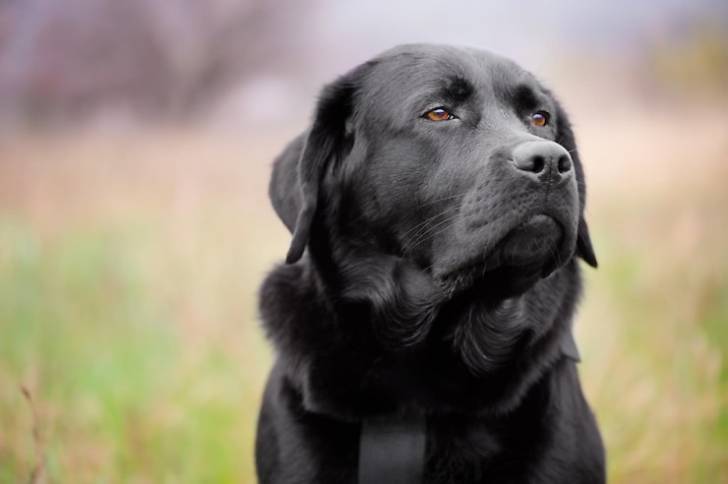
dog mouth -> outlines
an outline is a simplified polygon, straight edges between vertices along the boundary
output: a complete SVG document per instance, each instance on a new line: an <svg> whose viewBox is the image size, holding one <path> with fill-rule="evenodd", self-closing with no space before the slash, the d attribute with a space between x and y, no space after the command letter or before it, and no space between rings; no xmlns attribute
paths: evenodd
<svg viewBox="0 0 728 484"><path fill-rule="evenodd" d="M497 243L493 251L489 254L484 262L487 270L493 270L501 266L520 267L529 267L535 265L541 265L557 252L563 238L563 227L553 218L543 213L532 217L508 232L502 240Z"/></svg>
<svg viewBox="0 0 728 484"><path fill-rule="evenodd" d="M502 239L495 244L492 250L457 266L440 277L441 284L448 294L452 295L473 288L479 290L486 289L489 294L500 297L508 297L524 291L540 279L546 277L559 267L561 262L565 235L563 225L551 216L544 214L538 214L533 216L506 232Z"/></svg>

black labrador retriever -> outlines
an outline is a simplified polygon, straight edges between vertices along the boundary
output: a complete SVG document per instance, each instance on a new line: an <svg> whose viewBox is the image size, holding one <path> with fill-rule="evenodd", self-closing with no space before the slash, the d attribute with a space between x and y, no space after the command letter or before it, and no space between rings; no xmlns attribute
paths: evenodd
<svg viewBox="0 0 728 484"><path fill-rule="evenodd" d="M454 483L599 483L605 481L604 450L595 419L584 398L578 377L571 325L581 286L577 256L593 267L597 264L584 217L585 191L584 176L567 116L552 94L531 75L511 61L481 50L432 45L399 46L357 67L323 89L309 130L292 141L276 161L269 190L274 208L294 236L285 263L273 269L260 292L261 319L278 355L264 394L258 425L256 460L260 483L308 483L403 482Z"/></svg>

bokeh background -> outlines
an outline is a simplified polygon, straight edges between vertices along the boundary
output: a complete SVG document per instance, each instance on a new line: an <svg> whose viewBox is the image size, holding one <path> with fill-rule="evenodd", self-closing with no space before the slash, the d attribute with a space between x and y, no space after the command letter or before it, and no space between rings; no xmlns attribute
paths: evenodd
<svg viewBox="0 0 728 484"><path fill-rule="evenodd" d="M728 483L728 43L728 7L719 0L508 2L221 0L4 0L0 2L0 483L252 483L255 418L272 353L261 335L256 312L256 290L267 270L285 254L289 236L269 206L266 190L271 161L286 141L306 127L319 86L371 56L398 43L424 41L472 45L510 56L534 72L560 95L574 123L589 182L588 216L601 268L586 271L587 289L575 326L583 357L581 376L606 440L611 483Z"/></svg>

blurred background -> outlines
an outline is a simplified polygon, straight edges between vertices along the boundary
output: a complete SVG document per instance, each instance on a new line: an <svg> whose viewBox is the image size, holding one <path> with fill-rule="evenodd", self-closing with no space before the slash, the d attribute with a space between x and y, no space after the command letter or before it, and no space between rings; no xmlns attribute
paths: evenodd
<svg viewBox="0 0 728 484"><path fill-rule="evenodd" d="M369 1L147 0L1 0L0 5L0 483L252 483L255 419L271 353L258 326L255 292L267 270L284 256L289 236L267 203L266 188L272 159L289 139L306 127L319 86L362 61L397 43L423 41L479 46L516 59L554 89L572 116L589 182L588 217L601 266L596 271L585 268L587 289L575 326L583 357L579 371L606 440L611 483L728 483L728 39L728 4L718 0L503 2Z"/></svg>

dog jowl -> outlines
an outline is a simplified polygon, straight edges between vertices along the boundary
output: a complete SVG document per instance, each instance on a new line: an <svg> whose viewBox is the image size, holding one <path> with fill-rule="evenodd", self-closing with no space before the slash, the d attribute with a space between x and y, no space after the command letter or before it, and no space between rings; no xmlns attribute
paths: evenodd
<svg viewBox="0 0 728 484"><path fill-rule="evenodd" d="M256 454L260 483L357 483L362 465L363 428L373 419L420 421L425 443L418 476L427 483L524 482L604 482L604 452L596 422L582 394L576 368L578 357L571 333L572 316L580 293L579 259L596 268L596 260L584 214L586 192L583 170L567 115L549 90L515 63L484 51L435 45L406 45L391 50L355 68L323 88L309 129L291 142L275 162L269 190L274 208L293 236L286 260L268 275L259 294L263 326L277 353L260 412Z"/></svg>

